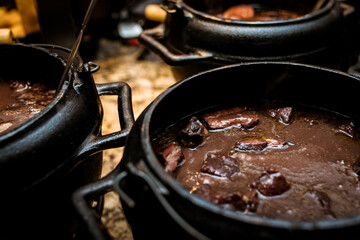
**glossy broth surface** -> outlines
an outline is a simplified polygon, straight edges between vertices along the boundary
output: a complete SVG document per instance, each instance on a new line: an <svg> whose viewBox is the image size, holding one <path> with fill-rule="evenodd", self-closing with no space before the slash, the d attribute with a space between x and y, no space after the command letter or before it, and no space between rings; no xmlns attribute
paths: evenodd
<svg viewBox="0 0 360 240"><path fill-rule="evenodd" d="M225 123L224 127L212 129L210 119L206 114L194 114L204 128L205 133L201 141L194 145L189 146L181 133L186 126L188 119L174 125L161 134L154 141L154 148L167 167L170 156L175 156L175 151L163 150L169 142L178 143L179 148L176 168L165 168L178 182L192 194L195 194L226 209L278 219L313 221L348 217L360 214L360 200L359 177L356 168L359 164L360 148L356 126L352 120L341 115L327 111L301 106L290 107L286 106L272 109L241 107L243 110L229 117L217 116L222 111L214 111L216 117ZM244 118L249 117L256 120L256 124L247 126L232 119ZM286 121L278 113L285 109L292 109Z"/></svg>
<svg viewBox="0 0 360 240"><path fill-rule="evenodd" d="M55 97L55 89L44 84L38 83L34 83L18 81L5 81L0 79L0 134L5 133L19 126L25 122L29 119L37 114L45 108Z"/></svg>

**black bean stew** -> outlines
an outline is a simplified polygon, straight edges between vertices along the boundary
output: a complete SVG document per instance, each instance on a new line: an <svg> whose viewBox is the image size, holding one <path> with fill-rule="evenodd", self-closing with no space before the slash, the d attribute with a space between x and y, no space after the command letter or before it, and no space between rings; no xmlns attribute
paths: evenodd
<svg viewBox="0 0 360 240"><path fill-rule="evenodd" d="M309 221L325 220L349 217L360 214L360 188L359 184L360 148L357 126L353 120L337 113L303 106L287 106L263 108L240 106L215 111L196 114L171 126L156 137L153 142L154 150L163 162L165 171L172 175L189 192L226 209L278 219Z"/></svg>
<svg viewBox="0 0 360 240"><path fill-rule="evenodd" d="M29 119L37 114L41 111L54 99L56 90L53 88L41 83L34 83L19 81L5 81L0 79L0 134L5 133L19 126L25 122Z"/></svg>

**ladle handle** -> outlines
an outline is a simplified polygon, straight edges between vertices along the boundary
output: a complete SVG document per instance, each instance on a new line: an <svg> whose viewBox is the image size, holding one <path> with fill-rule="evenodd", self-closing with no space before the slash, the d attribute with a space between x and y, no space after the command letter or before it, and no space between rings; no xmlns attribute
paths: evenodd
<svg viewBox="0 0 360 240"><path fill-rule="evenodd" d="M182 55L172 53L167 47L158 40L162 38L164 30L163 31L163 26L162 24L154 28L148 29L143 31L138 38L141 43L148 48L153 51L163 59L167 63L170 65L183 65L191 63L197 62L208 59L213 57L213 54L208 52L202 51L197 51L196 53L188 54L180 54Z"/></svg>
<svg viewBox="0 0 360 240"><path fill-rule="evenodd" d="M60 80L60 83L58 87L57 92L60 90L66 78L66 77L69 73L69 71L79 49L80 43L81 43L84 32L90 19L91 14L96 4L97 0L91 0L82 23L82 25L80 31L76 40L74 44L67 60L64 71ZM70 77L69 81L71 85L72 83L72 78Z"/></svg>

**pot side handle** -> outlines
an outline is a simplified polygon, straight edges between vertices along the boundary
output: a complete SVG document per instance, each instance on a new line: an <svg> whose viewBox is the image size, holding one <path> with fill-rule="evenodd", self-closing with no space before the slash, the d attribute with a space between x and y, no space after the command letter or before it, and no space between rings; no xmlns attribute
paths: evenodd
<svg viewBox="0 0 360 240"><path fill-rule="evenodd" d="M172 53L167 47L158 40L162 38L164 32L163 28L163 24L161 24L155 28L144 30L138 38L139 42L145 46L152 51L153 51L163 59L167 64L176 66L181 65L197 62L208 59L213 57L213 54L208 52L203 51L199 51L193 54L184 54L180 55Z"/></svg>
<svg viewBox="0 0 360 240"><path fill-rule="evenodd" d="M345 19L349 19L352 15L353 14L355 13L355 7L352 5L347 3L341 2L339 0L339 4L342 10L343 15Z"/></svg>
<svg viewBox="0 0 360 240"><path fill-rule="evenodd" d="M114 181L114 175L110 173L110 174L99 180L93 183L91 183L80 188L75 191L72 196L72 201L75 208L81 220L94 240L110 240L112 239L105 227L101 221L101 216L91 207L92 201L96 198L104 195L109 192L113 191Z"/></svg>
<svg viewBox="0 0 360 240"><path fill-rule="evenodd" d="M348 73L360 79L360 57L359 60L355 65L350 66L349 70L348 68Z"/></svg>
<svg viewBox="0 0 360 240"><path fill-rule="evenodd" d="M95 240L110 240L112 239L103 223L101 221L100 217L95 210L90 207L92 200L109 192L114 191L118 193L120 198L128 207L132 208L136 207L136 203L128 196L121 186L121 182L125 180L128 177L134 176L143 179L151 191L159 201L171 218L189 234L195 239L202 240L211 240L194 228L188 223L172 208L163 195L164 194L160 189L159 184L149 174L137 169L132 163L127 164L128 170L123 171L118 175L116 170L112 172L105 177L96 182L89 184L78 189L72 194L72 201L78 214L79 214L81 219L86 226L88 231ZM140 161L140 167L147 172L145 165Z"/></svg>
<svg viewBox="0 0 360 240"><path fill-rule="evenodd" d="M125 145L126 139L130 132L131 128L135 121L132 107L131 98L131 89L129 85L123 82L114 82L116 83L100 84L96 85L99 96L104 95L118 95L118 113L120 122L121 130L116 132L104 135L94 137L79 155L79 157L87 156L106 149L112 148L121 147Z"/></svg>
<svg viewBox="0 0 360 240"><path fill-rule="evenodd" d="M119 194L120 198L130 207L134 207L135 205L134 201L129 197L127 195L120 187L116 187L116 184L120 182L124 179L129 175L127 171L124 171L118 174L118 171L114 170L103 178L97 181L81 187L75 191L72 195L72 202L79 217L82 222L83 223L94 240L112 240L112 238L109 234L107 230L105 225L101 221L101 217L96 210L91 207L93 200L99 197L103 196L107 193L115 191Z"/></svg>
<svg viewBox="0 0 360 240"><path fill-rule="evenodd" d="M136 166L131 163L127 163L128 171L127 176L133 176L137 177L141 179L146 183L150 190L150 191L156 198L164 209L166 213L170 216L173 221L192 237L192 239L203 240L210 240L209 238L192 226L181 216L180 216L167 200L164 195L168 194L168 191L155 179L146 166L142 160ZM114 190L119 194L120 198L131 208L136 207L136 203L131 199L121 187L121 181L125 179L126 176L123 177L117 176L114 181Z"/></svg>

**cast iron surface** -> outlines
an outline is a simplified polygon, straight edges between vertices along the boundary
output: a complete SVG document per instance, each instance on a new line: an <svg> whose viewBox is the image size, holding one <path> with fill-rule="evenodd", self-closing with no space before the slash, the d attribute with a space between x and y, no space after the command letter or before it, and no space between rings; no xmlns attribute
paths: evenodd
<svg viewBox="0 0 360 240"><path fill-rule="evenodd" d="M358 41L354 43L356 33L355 22L352 16L354 12L351 6L340 5L337 0L327 0L319 11L311 12L316 2L315 0L299 1L286 1L280 0L276 1L252 0L241 2L251 4L255 6L265 6L269 5L284 6L289 9L299 9L304 10L305 14L297 18L288 20L266 21L251 22L226 19L216 16L220 11L215 9L225 9L235 2L231 1L210 1L176 0L168 1L164 8L167 12L167 16L164 29L158 28L145 30L139 37L140 42L158 55L173 68L175 76L178 80L183 79L204 70L212 68L217 65L256 61L291 61L318 65L346 71L356 60Z"/></svg>
<svg viewBox="0 0 360 240"><path fill-rule="evenodd" d="M172 10L167 19L167 27L165 32L165 36L172 45L181 50L192 51L200 49L212 52L220 58L247 59L257 60L259 58L264 60L273 58L288 57L300 55L306 55L314 51L319 51L332 45L342 34L342 12L337 2L330 0L320 11L304 15L296 19L272 21L264 21L256 22L256 24L246 21L227 20L193 8L197 1L191 1L178 1L174 7L169 6L169 11ZM305 7L311 5L316 1L306 1ZM289 1L277 1L280 6ZM250 1L248 2L263 4L263 1ZM206 0L202 2L206 5ZM208 7L203 5L202 8Z"/></svg>
<svg viewBox="0 0 360 240"><path fill-rule="evenodd" d="M103 226L93 218L91 211L86 211L86 202L80 199L88 198L114 190L118 192L127 218L133 231L134 238L143 239L151 237L166 239L170 236L174 239L232 239L236 238L247 239L325 239L356 234L360 225L360 216L332 221L304 222L294 222L270 219L225 210L188 193L172 177L165 173L151 146L151 142L156 130L164 128L188 115L215 105L261 103L266 100L305 104L328 109L353 117L354 121L359 121L360 108L353 104L359 101L360 80L354 76L335 70L308 65L284 62L263 62L232 65L204 72L177 83L166 90L147 107L136 121L128 137L123 158L118 168L102 181L92 184L89 188L85 187L75 193L73 201L95 239L109 239L103 233ZM158 216L155 222L153 216Z"/></svg>
<svg viewBox="0 0 360 240"><path fill-rule="evenodd" d="M37 182L42 181L55 172L65 170L64 174L78 163L73 162L71 168L68 161L77 161L77 157L84 149L83 142L91 136L100 135L99 129L101 123L102 113L100 102L89 70L83 72L77 72L73 76L78 83L74 88L65 83L53 101L44 110L24 124L14 130L0 136L1 157L0 162L0 187L7 192L16 192L21 189L30 187ZM6 80L15 80L46 81L53 86L57 85L64 67L62 61L42 49L27 46L16 45L2 48L2 55L7 57L2 58L2 78ZM68 166L67 170L63 169L65 164Z"/></svg>
<svg viewBox="0 0 360 240"><path fill-rule="evenodd" d="M359 79L337 71L286 63L264 63L262 64L247 64L223 68L219 70L215 70L189 78L165 92L153 103L137 121L134 127L136 137L130 134L128 143L125 149L122 165L125 170L128 162L136 166L138 171L143 172L152 179L153 183L158 183L159 189L166 189L163 194L175 211L189 223L202 233L214 239L231 239L235 236L247 238L292 238L301 239L312 236L323 239L335 235L350 234L358 230L360 222L360 216L348 219L341 219L334 221L320 221L315 223L301 222L290 222L240 214L220 209L191 195L165 174L162 167L151 148L150 141L155 130L168 126L183 117L205 108L221 104L238 103L243 104L260 102L265 99L278 101L293 102L326 108L352 117L358 122L360 114L360 109L351 104L360 101L357 93L360 89ZM147 202L142 200L140 192L147 194L146 185L137 189L129 186L136 181L132 180L124 184L123 190L133 197L135 203L140 209L125 208L129 218L129 222L133 224L132 228L138 228L134 235L143 233L140 229L145 225L137 226L146 215L151 215ZM141 146L142 152L135 153L131 151L133 145L137 149ZM143 213L140 220L131 210L138 214ZM131 141L140 136L141 142ZM142 161L148 169L140 166Z"/></svg>
<svg viewBox="0 0 360 240"><path fill-rule="evenodd" d="M70 75L73 79L74 85L70 85L68 80L64 83L56 97L45 109L25 123L17 128L0 136L0 188L3 196L0 200L2 217L5 222L1 222L0 238L17 239L30 237L40 239L70 239L78 229L77 219L71 201L71 193L79 187L99 179L101 174L102 160L102 150L109 148L124 146L128 132L124 131L115 132L107 135L101 135L101 126L103 114L99 95L118 95L119 107L119 116L127 115L131 112L125 103L131 97L128 85L121 83L103 84L95 85L92 76L100 67L93 63L87 63L80 69L73 67ZM41 82L46 82L56 88L64 69L64 61L57 56L61 53L67 55L69 50L53 46L36 47L22 44L2 44L0 50L1 78L5 80L19 80ZM98 203L94 210L99 211L102 206L101 197L96 199ZM49 54L54 50L57 54ZM23 230L18 232L19 227Z"/></svg>

